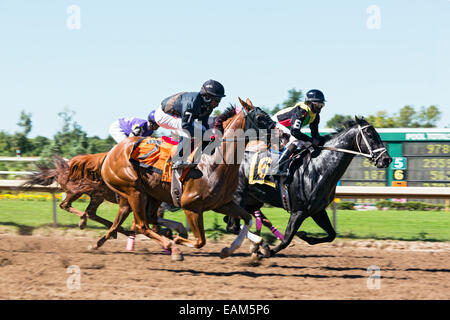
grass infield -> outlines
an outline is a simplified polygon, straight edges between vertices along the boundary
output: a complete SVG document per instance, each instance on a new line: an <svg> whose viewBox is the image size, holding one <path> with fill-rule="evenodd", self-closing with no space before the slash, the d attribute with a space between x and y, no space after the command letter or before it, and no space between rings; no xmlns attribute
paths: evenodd
<svg viewBox="0 0 450 320"><path fill-rule="evenodd" d="M450 241L450 212L438 211L370 211L338 210L337 215L338 238L371 239L415 240L426 241ZM53 201L10 199L0 199L0 228L22 234L32 234L35 229L51 228L53 221ZM225 225L222 214L209 211L204 213L204 218L206 233L209 238L216 238L225 233ZM263 212L283 234L288 221L289 215L286 211L276 208L263 208ZM57 219L58 223L58 229L78 228L79 217L62 210L58 207ZM99 207L98 214L104 218L113 221L118 209L117 205L105 202ZM311 218L307 218L299 229L317 236L325 236L324 231L317 226ZM173 212L166 211L165 218L181 222L186 225L186 220L183 210ZM87 230L96 231L100 234L104 234L106 230L103 226L93 221L88 221ZM269 230L263 227L263 235L270 243L275 239ZM78 201L73 205L82 211L87 207L88 201ZM124 228L130 228L132 219L132 213L124 223ZM332 222L332 209L327 210ZM251 230L255 229L254 225Z"/></svg>

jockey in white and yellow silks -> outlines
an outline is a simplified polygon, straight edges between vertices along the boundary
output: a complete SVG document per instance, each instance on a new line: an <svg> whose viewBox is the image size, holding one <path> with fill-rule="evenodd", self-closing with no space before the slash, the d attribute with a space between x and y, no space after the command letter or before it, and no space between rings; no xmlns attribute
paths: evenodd
<svg viewBox="0 0 450 320"><path fill-rule="evenodd" d="M289 164L288 160L297 148L307 143L314 145L319 145L323 139L319 133L318 127L320 120L320 112L326 102L323 94L320 90L314 89L307 92L305 102L301 102L292 107L283 109L275 114L272 119L277 122L277 127L283 131L291 135L289 142L286 146L279 160L279 174L282 176L286 176L289 174L288 170ZM301 128L307 125L309 125L311 132L311 138L305 134L301 132Z"/></svg>

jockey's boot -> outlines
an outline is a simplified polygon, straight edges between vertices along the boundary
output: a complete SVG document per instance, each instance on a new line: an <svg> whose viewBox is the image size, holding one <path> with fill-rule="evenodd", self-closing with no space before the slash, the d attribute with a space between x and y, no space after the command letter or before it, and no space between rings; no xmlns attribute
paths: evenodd
<svg viewBox="0 0 450 320"><path fill-rule="evenodd" d="M194 167L197 165L186 161L186 158L190 155L184 155L183 149L183 145L182 140L183 142L183 137L181 137L181 138L178 145L177 150L175 154L176 156L174 157L178 158L172 165L172 169L180 169L190 167Z"/></svg>
<svg viewBox="0 0 450 320"><path fill-rule="evenodd" d="M278 175L281 177L286 177L289 175L289 171L290 157L298 147L294 144L289 144L285 149L281 155L278 161L279 171Z"/></svg>

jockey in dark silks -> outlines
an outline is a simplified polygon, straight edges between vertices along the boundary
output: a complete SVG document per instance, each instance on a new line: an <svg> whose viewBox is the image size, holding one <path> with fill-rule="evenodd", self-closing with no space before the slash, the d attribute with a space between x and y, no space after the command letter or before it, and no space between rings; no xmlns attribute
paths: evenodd
<svg viewBox="0 0 450 320"><path fill-rule="evenodd" d="M314 89L307 92L305 102L301 102L292 107L284 109L276 113L272 118L278 122L277 127L291 135L290 139L279 159L279 176L288 176L289 181L289 158L295 153L298 148L309 148L311 145L316 146L323 143L323 137L320 136L318 128L320 120L319 114L325 102L324 94L320 90ZM311 138L305 134L301 132L301 128L307 125L309 125L311 132Z"/></svg>
<svg viewBox="0 0 450 320"><path fill-rule="evenodd" d="M173 169L193 166L185 161L187 156L183 154L182 140L188 138L182 130L188 130L191 140L194 135L194 127L201 129L204 133L209 127L208 120L214 108L218 106L222 97L225 97L225 91L223 86L218 82L213 80L209 80L202 85L200 92L182 92L171 96L163 100L160 107L155 111L155 119L159 126L167 129L176 130L181 137L176 154L180 159L173 163ZM201 120L200 124L194 120Z"/></svg>

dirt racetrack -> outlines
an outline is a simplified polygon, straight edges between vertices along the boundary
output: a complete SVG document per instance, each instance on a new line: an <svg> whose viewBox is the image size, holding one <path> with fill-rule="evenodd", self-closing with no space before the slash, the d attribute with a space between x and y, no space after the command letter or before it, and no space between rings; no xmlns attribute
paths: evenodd
<svg viewBox="0 0 450 320"><path fill-rule="evenodd" d="M126 237L119 235L118 239L107 242L102 249L92 252L87 249L88 245L94 243L94 237L85 235L66 234L59 237L34 235L0 234L0 299L158 299L219 300L288 299L292 300L309 299L450 299L450 243L426 243L417 242L336 240L332 243L311 246L299 240L275 257L251 264L248 252L248 239L232 258L220 259L218 254L223 247L230 244L233 238L228 237L220 242L213 242L210 238L203 249L181 247L185 260L181 262L172 262L153 241L138 236L134 253L125 251ZM367 271L369 266L379 266L379 274ZM70 270L79 270L79 277Z"/></svg>

